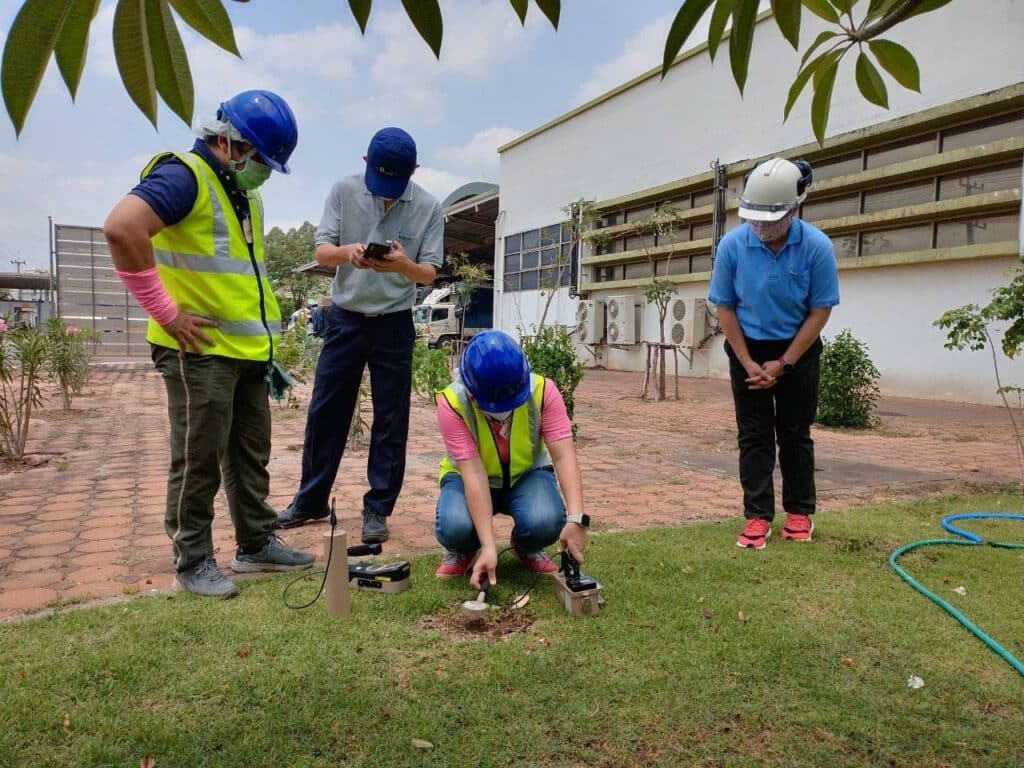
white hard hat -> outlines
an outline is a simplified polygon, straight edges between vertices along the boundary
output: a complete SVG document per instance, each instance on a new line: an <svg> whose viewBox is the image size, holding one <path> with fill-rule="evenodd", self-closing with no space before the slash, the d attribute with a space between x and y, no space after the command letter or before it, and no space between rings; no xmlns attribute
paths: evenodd
<svg viewBox="0 0 1024 768"><path fill-rule="evenodd" d="M745 219L759 221L776 221L782 219L789 211L798 206L805 199L807 188L812 178L810 165L803 161L794 162L776 157L758 163L746 177L743 192L739 199L739 216Z"/></svg>

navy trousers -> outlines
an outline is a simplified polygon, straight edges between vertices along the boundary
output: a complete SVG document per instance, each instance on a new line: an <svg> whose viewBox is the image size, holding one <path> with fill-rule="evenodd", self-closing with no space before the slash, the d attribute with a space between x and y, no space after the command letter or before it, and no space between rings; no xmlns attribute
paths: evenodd
<svg viewBox="0 0 1024 768"><path fill-rule="evenodd" d="M375 316L359 314L332 305L328 313L323 345L316 369L313 392L307 414L300 486L293 503L297 510L313 515L322 513L327 508L358 401L360 385L365 367L369 366L373 417L367 471L370 489L363 497L363 508L382 516L390 515L403 485L409 425L412 357L415 335L411 310Z"/></svg>

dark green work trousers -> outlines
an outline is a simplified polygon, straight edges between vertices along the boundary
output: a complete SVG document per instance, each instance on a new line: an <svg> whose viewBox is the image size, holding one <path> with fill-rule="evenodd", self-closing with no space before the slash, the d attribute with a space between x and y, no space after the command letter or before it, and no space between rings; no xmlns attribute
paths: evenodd
<svg viewBox="0 0 1024 768"><path fill-rule="evenodd" d="M212 531L214 500L222 478L238 545L246 550L258 549L270 535L276 514L266 501L269 490L268 466L271 440L271 420L265 362L245 361L210 355L182 354L177 350L152 345L152 357L165 382L167 392L171 453L164 527L171 538L176 571L183 572L213 554Z"/></svg>

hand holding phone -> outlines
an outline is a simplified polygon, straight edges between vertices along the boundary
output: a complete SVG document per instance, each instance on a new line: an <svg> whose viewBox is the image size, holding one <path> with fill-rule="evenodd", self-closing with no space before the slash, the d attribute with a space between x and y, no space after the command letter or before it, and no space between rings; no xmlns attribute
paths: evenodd
<svg viewBox="0 0 1024 768"><path fill-rule="evenodd" d="M385 262L389 260L388 257L392 250L392 246L389 244L370 242L366 246L362 256L366 259L371 259L376 261Z"/></svg>

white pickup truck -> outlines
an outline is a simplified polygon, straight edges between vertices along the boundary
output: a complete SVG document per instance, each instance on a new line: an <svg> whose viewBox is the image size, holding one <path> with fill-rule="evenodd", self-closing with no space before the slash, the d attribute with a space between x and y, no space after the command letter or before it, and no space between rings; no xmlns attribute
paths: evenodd
<svg viewBox="0 0 1024 768"><path fill-rule="evenodd" d="M461 303L454 302L451 288L447 287L435 290L424 299L424 303L418 305L413 308L413 318L416 325L420 328L430 347L452 347L460 336L459 327L461 317L462 323L461 337L464 342L480 331L491 328L493 324L493 288L488 286L473 291L468 297L462 297Z"/></svg>

